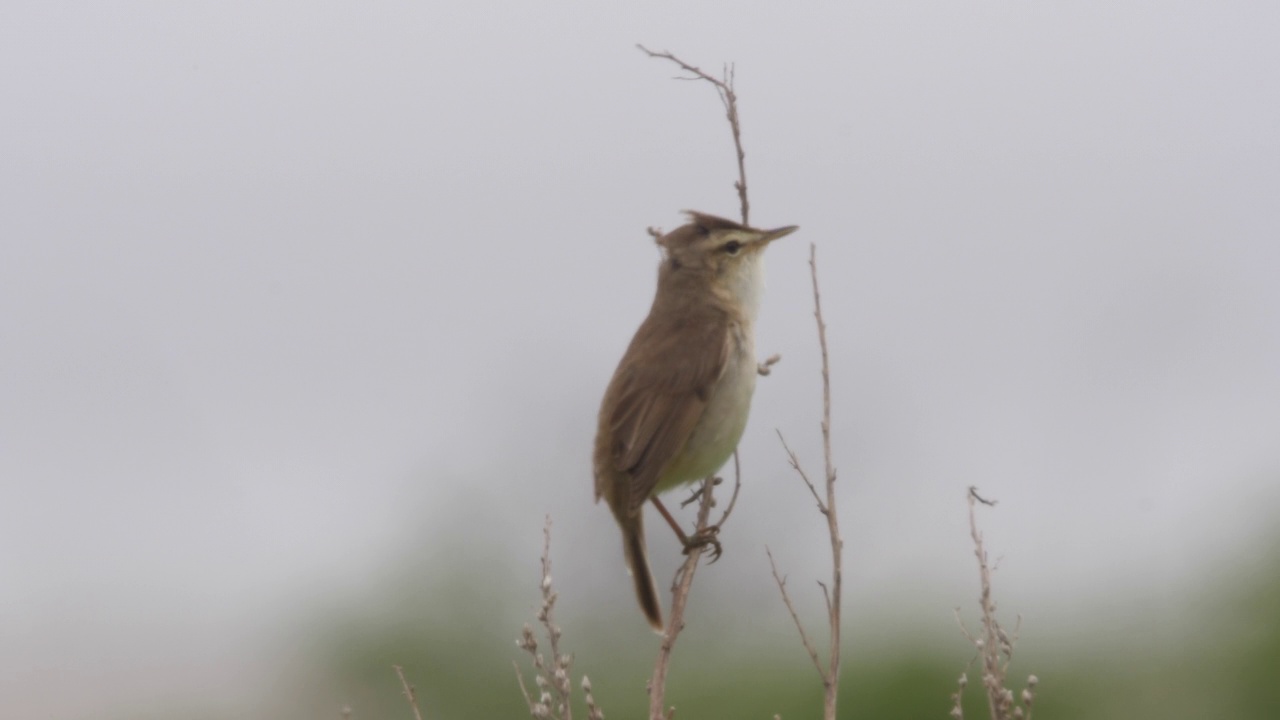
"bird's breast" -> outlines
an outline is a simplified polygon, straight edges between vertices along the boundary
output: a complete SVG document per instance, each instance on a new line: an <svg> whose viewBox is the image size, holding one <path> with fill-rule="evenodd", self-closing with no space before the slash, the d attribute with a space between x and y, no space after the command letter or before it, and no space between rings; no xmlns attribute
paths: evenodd
<svg viewBox="0 0 1280 720"><path fill-rule="evenodd" d="M757 374L752 330L749 325L731 324L732 344L724 371L712 389L705 409L684 447L657 485L658 492L683 484L699 480L719 470L736 448L746 427Z"/></svg>

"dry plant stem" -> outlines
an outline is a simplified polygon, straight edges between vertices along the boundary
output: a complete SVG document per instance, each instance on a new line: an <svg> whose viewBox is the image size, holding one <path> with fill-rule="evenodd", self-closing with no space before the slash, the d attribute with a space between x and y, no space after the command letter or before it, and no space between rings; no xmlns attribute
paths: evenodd
<svg viewBox="0 0 1280 720"><path fill-rule="evenodd" d="M831 404L829 359L825 324L822 314L816 262L816 246L810 243L810 261L816 324L820 344L823 387L823 409L822 430L827 501L824 513L827 519L832 553L833 572L831 593L827 594L831 639L829 666L830 682L828 686L825 707L827 718L834 720L840 665L840 617L842 597L842 552L843 544L839 527L835 488L837 476L833 462L831 440Z"/></svg>
<svg viewBox="0 0 1280 720"><path fill-rule="evenodd" d="M741 474L740 470L739 453L735 450L733 454L735 477L735 481L734 490L729 503L718 522L710 526L718 531L723 524L732 512L739 494L741 485L740 478ZM681 508L686 507L701 498L702 494L701 485L689 498L681 502ZM721 481L720 477L714 477L713 482L716 486L720 485Z"/></svg>
<svg viewBox="0 0 1280 720"><path fill-rule="evenodd" d="M592 690L592 686L588 677L584 675L582 679L581 686L588 712L588 720L604 720L604 715L602 710L596 702Z"/></svg>
<svg viewBox="0 0 1280 720"><path fill-rule="evenodd" d="M516 645L529 654L534 665L537 697L530 693L517 664L516 671L519 685L532 717L559 720L572 720L572 689L570 677L573 657L560 651L561 628L554 623L553 612L558 595L553 591L550 559L551 517L547 516L544 531L544 546L541 562L541 586L542 601L536 617L545 630L550 650L549 658L539 651L537 638L530 624L525 624ZM593 697L589 704L589 718L595 718L604 714L595 706ZM584 693L590 694L589 685L584 676Z"/></svg>
<svg viewBox="0 0 1280 720"><path fill-rule="evenodd" d="M735 478L734 488L729 502L720 519L715 525L717 529L723 525L732 512L736 504L741 486L741 475L739 455L736 448L733 455Z"/></svg>
<svg viewBox="0 0 1280 720"><path fill-rule="evenodd" d="M415 720L423 720L423 718L416 697L415 689L408 682L403 671L402 666L396 665L393 667L402 685L405 696L407 697L413 712Z"/></svg>
<svg viewBox="0 0 1280 720"><path fill-rule="evenodd" d="M688 80L703 80L715 86L726 112L726 117L730 125L735 147L738 171L738 180L734 183L740 202L741 217L743 225L749 225L749 206L745 168L745 154L741 139L740 123L734 88L734 66L730 64L726 65L721 78L717 78L675 56L668 51L655 52L638 43L636 47L650 57L668 60L676 64L683 70L694 76Z"/></svg>
<svg viewBox="0 0 1280 720"><path fill-rule="evenodd" d="M531 695L524 681L523 673L520 669L519 664L513 661L513 665L515 669L519 687L529 709L534 717L537 717L539 703Z"/></svg>
<svg viewBox="0 0 1280 720"><path fill-rule="evenodd" d="M774 559L769 548L766 545L766 552L770 563L772 574L781 592L785 604L801 637L802 642L820 676L825 672L816 650L809 638L786 590L786 579L779 575Z"/></svg>
<svg viewBox="0 0 1280 720"><path fill-rule="evenodd" d="M816 501L819 512L825 516L827 512L826 504L815 486L801 466L798 457L786 442L784 437L780 430L775 430L785 451L788 456L788 464L796 471L811 493Z"/></svg>
<svg viewBox="0 0 1280 720"><path fill-rule="evenodd" d="M1018 699L1006 686L1007 675L1021 623L1020 616L1011 636L996 619L996 604L992 593L991 576L992 572L982 534L978 528L976 518L976 507L978 503L993 507L996 503L980 496L975 487L969 487L968 494L970 532L979 569L981 590L979 601L982 614L982 632L980 637L975 637L960 620L957 608L957 620L965 637L977 647L983 666L982 684L988 699L988 704L992 720L1030 720L1035 687L1039 680L1033 675L1029 676L1027 685ZM962 674L951 715L955 718L963 718L960 696L963 692L967 678Z"/></svg>
<svg viewBox="0 0 1280 720"><path fill-rule="evenodd" d="M562 711L563 720L571 720L571 685L568 674L571 659L569 655L561 653L559 642L562 632L553 619L553 610L557 595L552 589L550 552L551 536L551 519L548 514L544 527L544 548L541 560L543 603L537 617L543 624L547 632L553 667L551 684Z"/></svg>
<svg viewBox="0 0 1280 720"><path fill-rule="evenodd" d="M978 528L976 520L976 506L979 502L993 507L995 503L979 497L975 487L970 487L968 494L969 517L971 536L974 543L974 552L979 566L981 592L979 600L982 613L983 635L979 646L983 663L983 684L988 696L988 702L992 720L1002 720L1007 717L1003 707L1004 683L1007 664L1001 663L1001 648L1000 638L1002 634L995 616L996 609L992 594L990 565L985 548L982 534Z"/></svg>
<svg viewBox="0 0 1280 720"><path fill-rule="evenodd" d="M983 541L983 535L978 529L976 521L976 505L978 501L991 505L995 504L981 498L977 493L975 488L971 487L968 494L970 529L980 573L980 581L981 589L980 600L983 622L983 641L982 650L984 681L989 697L989 702L993 720L997 720L1001 717L999 691L1003 687L1004 669L1000 661L999 627L995 617L995 604L992 597L991 582L991 571Z"/></svg>
<svg viewBox="0 0 1280 720"><path fill-rule="evenodd" d="M672 606L649 684L650 703L649 720L664 720L668 717L665 705L665 685L670 665L671 656L677 639L684 626L683 618L697 566L706 549L704 545L690 551L676 574L672 589ZM708 527L711 509L714 505L713 488L715 484L714 477L708 477L703 482L695 527L700 531ZM719 522L724 523L725 516Z"/></svg>
<svg viewBox="0 0 1280 720"><path fill-rule="evenodd" d="M824 453L825 477L825 498L801 467L798 458L788 445L780 432L778 434L792 468L797 472L815 499L819 511L827 520L832 556L832 576L830 586L820 581L827 612L829 639L829 650L826 665L822 664L815 648L801 624L785 586L785 580L778 573L771 554L767 549L774 578L779 588L786 606L799 630L802 642L818 670L824 689L824 719L831 720L836 718L840 671L840 640L842 597L842 554L843 542L840 534L836 501L836 470L833 463L830 430L831 425L830 378L826 328L822 313L816 263L816 246L810 244L810 263L816 323L821 354L821 364L823 387L823 412L821 425Z"/></svg>

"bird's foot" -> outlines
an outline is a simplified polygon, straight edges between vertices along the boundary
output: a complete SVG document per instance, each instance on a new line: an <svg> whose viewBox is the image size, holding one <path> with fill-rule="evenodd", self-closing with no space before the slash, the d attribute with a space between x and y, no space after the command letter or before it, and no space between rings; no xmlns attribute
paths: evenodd
<svg viewBox="0 0 1280 720"><path fill-rule="evenodd" d="M710 546L711 558L710 562L714 563L719 559L722 553L722 545L718 539L719 527L715 525L700 529L691 536L684 539L684 548L683 553L687 555L694 551Z"/></svg>

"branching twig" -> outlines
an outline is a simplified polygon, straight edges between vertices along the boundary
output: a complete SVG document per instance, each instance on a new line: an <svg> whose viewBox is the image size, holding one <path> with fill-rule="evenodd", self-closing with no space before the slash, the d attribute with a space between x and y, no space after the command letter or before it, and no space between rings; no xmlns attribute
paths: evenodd
<svg viewBox="0 0 1280 720"><path fill-rule="evenodd" d="M810 491L816 501L819 512L826 516L828 511L826 505L818 492L816 487L805 472L800 464L797 456L793 450L787 444L780 430L775 430L788 456L788 463L798 474Z"/></svg>
<svg viewBox="0 0 1280 720"><path fill-rule="evenodd" d="M705 528L699 528L699 532L717 534L732 512L734 508L741 489L741 478L739 456L735 449L733 457L735 472L735 484L729 503L717 522ZM703 487L699 486L687 499L681 502L681 508L700 500L703 493ZM712 479L713 486L718 486L723 480L717 476Z"/></svg>
<svg viewBox="0 0 1280 720"><path fill-rule="evenodd" d="M837 476L832 457L830 422L831 409L829 360L824 321L822 315L816 263L816 246L810 245L810 262L814 304L821 355L823 398L823 412L821 424L825 470L825 499L802 468L796 455L787 444L779 430L779 436L791 466L799 475L813 496L820 512L827 520L832 556L832 577L830 586L820 581L828 619L829 653L824 667L800 622L786 590L784 581L778 574L771 554L767 551L775 580L781 592L784 602L799 630L802 642L815 663L824 687L824 719L831 720L836 718L840 671L840 641L842 594L842 554L843 542L840 534L836 504L836 482Z"/></svg>
<svg viewBox="0 0 1280 720"><path fill-rule="evenodd" d="M665 706L665 688L672 652L679 634L684 628L683 618L699 561L708 546L698 546L689 551L684 562L677 571L672 586L672 606L649 684L650 704L649 714L650 720L665 720L674 714L674 707L668 710ZM715 504L713 489L716 483L714 477L708 477L703 482L695 526L699 533L706 533L711 526L718 529L719 525L709 526L710 511ZM732 508L732 504L726 510L720 522L724 522ZM735 499L741 478L735 477Z"/></svg>
<svg viewBox="0 0 1280 720"><path fill-rule="evenodd" d="M417 701L415 689L407 680L402 667L403 666L395 665L393 667L402 685L403 691L411 706L415 720L424 720Z"/></svg>
<svg viewBox="0 0 1280 720"><path fill-rule="evenodd" d="M551 534L551 517L547 516L544 528L544 547L541 559L541 586L542 601L536 616L545 631L550 651L549 658L539 651L537 638L530 624L524 624L517 646L529 653L534 666L538 697L534 698L525 684L520 667L515 665L520 688L532 717L540 719L572 720L572 686L571 677L572 655L560 651L561 628L553 621L553 609L558 596L552 585L550 552ZM591 695L590 684L584 675L582 686L587 700L589 720L597 720L603 716Z"/></svg>
<svg viewBox="0 0 1280 720"><path fill-rule="evenodd" d="M741 475L739 455L735 448L733 456L735 479L734 489L729 502L720 518L714 526L718 532L719 528L725 523L735 507L741 487Z"/></svg>
<svg viewBox="0 0 1280 720"><path fill-rule="evenodd" d="M980 637L971 633L960 618L959 608L954 612L962 633L976 648L984 666L982 680L992 720L1030 720L1038 678L1034 675L1028 676L1027 685L1016 701L1013 692L1006 687L1007 672L1012 659L1021 624L1019 617L1012 634L1007 633L996 618L996 605L992 593L991 578L992 572L982 535L976 523L976 507L978 503L993 507L997 502L980 497L975 487L969 487L968 494L970 532L979 569L981 592L979 600L982 616L982 632ZM967 680L967 674L961 674L957 692L952 695L953 701L951 716L957 720L963 720L961 699Z"/></svg>
<svg viewBox="0 0 1280 720"><path fill-rule="evenodd" d="M821 426L823 442L826 489L825 515L827 520L832 552L832 587L828 596L828 611L830 630L828 677L825 683L824 714L827 720L835 720L840 668L840 642L842 595L842 554L843 542L839 528L835 486L837 477L832 455L831 436L831 402L829 360L825 323L822 314L816 260L816 246L810 243L810 262L816 323L820 347L823 387L823 416Z"/></svg>
<svg viewBox="0 0 1280 720"><path fill-rule="evenodd" d="M825 672L817 652L810 640L802 624L786 590L786 579L780 576L770 550L766 545L766 551L770 564L773 577L781 592L785 604L801 637L802 643L820 675Z"/></svg>
<svg viewBox="0 0 1280 720"><path fill-rule="evenodd" d="M715 87L726 111L726 117L730 125L736 153L738 176L735 186L740 202L742 224L749 225L749 206L745 168L745 154L741 139L741 132L736 95L734 89L735 72L733 64L726 64L721 78L717 78L675 56L668 51L656 52L638 43L637 48L651 57L669 60L694 77L684 79L707 81Z"/></svg>

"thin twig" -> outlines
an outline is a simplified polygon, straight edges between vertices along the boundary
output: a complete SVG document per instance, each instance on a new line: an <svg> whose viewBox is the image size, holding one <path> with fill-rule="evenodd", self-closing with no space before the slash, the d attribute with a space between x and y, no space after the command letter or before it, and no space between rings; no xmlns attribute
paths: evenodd
<svg viewBox="0 0 1280 720"><path fill-rule="evenodd" d="M823 392L823 416L821 425L823 442L826 488L825 516L828 524L832 554L833 575L828 608L830 639L828 677L825 685L824 714L825 720L835 720L838 695L841 657L840 650L842 591L842 555L843 541L840 533L836 500L836 471L832 457L831 434L831 401L829 359L825 324L822 314L816 259L816 245L810 243L810 262L816 322L821 353Z"/></svg>
<svg viewBox="0 0 1280 720"><path fill-rule="evenodd" d="M979 598L983 623L983 635L979 646L983 664L983 683L987 693L992 720L1003 720L1006 716L1003 699L1005 674L1001 662L1000 644L998 638L998 623L995 616L996 609L992 594L990 567L982 536L976 521L976 503L992 504L978 495L975 487L971 487L968 494L971 537L974 543L974 552L979 566L981 593Z"/></svg>
<svg viewBox="0 0 1280 720"><path fill-rule="evenodd" d="M809 478L801 466L797 456L793 450L787 444L780 430L775 429L787 455L790 466L798 473L812 494L817 504L819 510L823 515L827 514L827 508L821 496L819 495L816 487Z"/></svg>
<svg viewBox="0 0 1280 720"><path fill-rule="evenodd" d="M405 696L407 697L413 712L415 720L424 720L417 701L415 690L408 682L404 673L401 665L394 665L393 667L400 680Z"/></svg>
<svg viewBox="0 0 1280 720"><path fill-rule="evenodd" d="M716 89L724 107L730 126L735 148L738 172L738 179L734 185L740 201L741 218L744 225L749 225L749 206L745 168L745 154L741 139L740 120L737 105L737 97L734 90L735 69L733 64L726 64L720 79L682 60L668 51L658 52L650 50L640 43L636 47L651 57L671 61L693 76L684 80L701 80L711 83Z"/></svg>
<svg viewBox="0 0 1280 720"><path fill-rule="evenodd" d="M997 502L980 497L975 487L969 487L967 495L969 510L970 534L978 564L981 590L979 601L982 617L982 631L979 636L971 633L960 617L959 608L956 609L956 618L962 633L977 649L977 655L982 661L982 684L987 697L991 720L1030 720L1038 680L1035 675L1029 675L1025 688L1017 699L1007 685L1008 670L1011 663L1021 624L1020 615L1011 636L998 622L991 580L992 571L982 534L977 525L976 514L977 503L993 507ZM951 715L959 720L964 716L960 700L968 674L961 676Z"/></svg>
<svg viewBox="0 0 1280 720"><path fill-rule="evenodd" d="M779 574L774 559L767 545L766 550L773 576L782 596L785 605L788 610L801 637L803 646L808 653L815 667L821 676L825 676L825 671L817 653L809 638L786 590L786 579Z"/></svg>
<svg viewBox="0 0 1280 720"><path fill-rule="evenodd" d="M821 427L824 453L825 477L825 499L801 466L798 458L779 430L778 435L791 466L801 478L815 500L819 511L827 520L832 556L832 576L830 585L819 580L827 614L830 645L825 668L819 661L813 646L801 624L776 570L771 552L769 556L775 579L783 591L783 599L800 632L802 642L814 660L824 687L824 720L836 720L840 672L840 641L842 598L842 554L843 542L840 534L836 504L836 470L832 461L830 380L829 359L824 320L822 314L816 263L816 246L810 244L810 263L814 303L821 357L823 408Z"/></svg>
<svg viewBox="0 0 1280 720"><path fill-rule="evenodd" d="M731 514L734 509L741 490L741 477L739 455L735 448L733 458L735 471L734 486L729 502L718 521L704 528L698 528L698 532L702 534L718 534L720 530ZM699 486L689 497L680 503L681 509L701 499L704 490L703 486ZM713 486L718 486L723 480L718 477L714 477ZM715 563L715 558L711 561Z"/></svg>
<svg viewBox="0 0 1280 720"><path fill-rule="evenodd" d="M532 710L538 705L529 692L523 678L523 674L518 664L513 660L513 665L515 669L519 687L528 707Z"/></svg>
<svg viewBox="0 0 1280 720"><path fill-rule="evenodd" d="M981 496L977 491L976 486L970 486L968 492L970 499L978 502L990 507L995 507L998 503L998 501L993 499L987 499Z"/></svg>
<svg viewBox="0 0 1280 720"><path fill-rule="evenodd" d="M664 720L668 717L665 705L665 690L672 652L678 637L684 626L683 616L699 561L707 546L698 546L689 551L684 562L677 571L672 587L672 603L670 616L663 634L653 672L649 683L650 705L649 714L650 720ZM713 490L716 478L710 476L703 481L702 492L695 525L700 534L707 529L711 509L714 505Z"/></svg>
<svg viewBox="0 0 1280 720"><path fill-rule="evenodd" d="M830 591L827 585L822 580L815 581L822 590L824 601L828 615L830 615L832 608L832 601Z"/></svg>
<svg viewBox="0 0 1280 720"><path fill-rule="evenodd" d="M551 535L551 519L548 514L544 529L544 545L541 561L541 574L540 587L542 598L536 617L546 634L550 651L549 658L539 651L538 640L531 625L524 624L517 646L529 654L534 666L538 697L534 698L526 686L518 665L516 669L521 691L532 717L556 720L572 720L572 695L571 672L573 656L560 650L561 629L554 621L553 613L558 594L553 590L550 555ZM588 707L590 718L603 714L595 707Z"/></svg>
<svg viewBox="0 0 1280 720"><path fill-rule="evenodd" d="M550 549L551 541L551 517L547 515L544 527L544 548L541 560L543 604L538 613L538 618L546 628L551 652L551 662L554 669L551 673L551 685L555 692L564 720L571 720L571 681L569 675L572 659L570 655L561 653L560 648L561 628L553 622L553 609L559 595L553 591L552 583Z"/></svg>
<svg viewBox="0 0 1280 720"><path fill-rule="evenodd" d="M720 518L713 526L718 531L721 527L725 523L735 507L741 488L741 476L739 454L736 448L733 454L735 477L734 488L729 502Z"/></svg>

